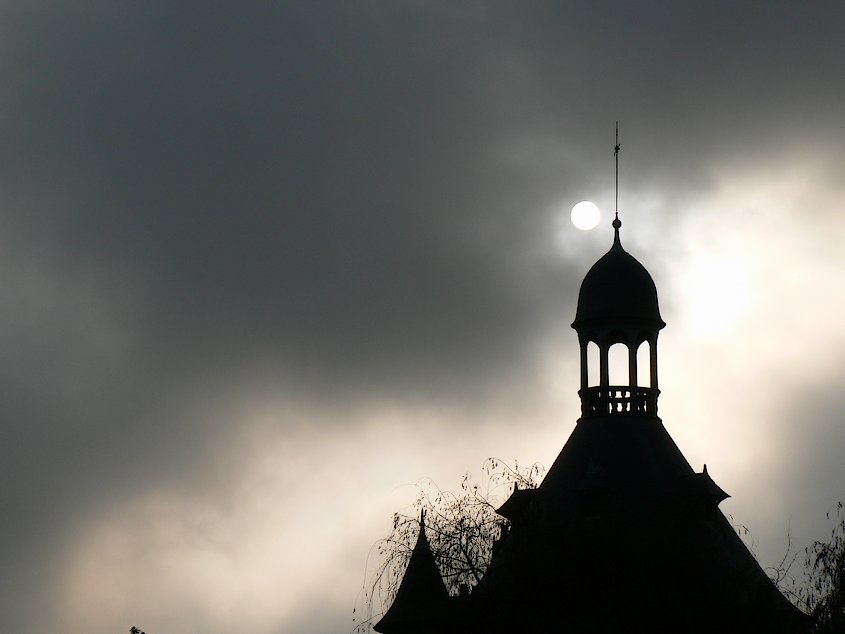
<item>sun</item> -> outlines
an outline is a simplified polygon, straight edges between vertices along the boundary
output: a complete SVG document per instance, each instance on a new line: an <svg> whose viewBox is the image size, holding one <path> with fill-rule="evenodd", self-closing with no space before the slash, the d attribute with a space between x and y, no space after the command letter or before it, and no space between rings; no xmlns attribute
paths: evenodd
<svg viewBox="0 0 845 634"><path fill-rule="evenodd" d="M598 225L600 218L600 212L598 206L589 201L580 201L572 208L571 215L571 219L574 226L581 230L590 230Z"/></svg>

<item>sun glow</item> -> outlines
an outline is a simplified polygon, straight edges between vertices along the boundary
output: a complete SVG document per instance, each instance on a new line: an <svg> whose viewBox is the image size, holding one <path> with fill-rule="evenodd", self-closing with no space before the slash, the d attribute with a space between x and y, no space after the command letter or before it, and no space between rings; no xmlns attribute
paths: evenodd
<svg viewBox="0 0 845 634"><path fill-rule="evenodd" d="M691 326L696 333L707 338L721 336L734 329L749 312L752 306L753 286L751 264L739 257L708 255L700 255L691 263L688 275L687 311Z"/></svg>
<svg viewBox="0 0 845 634"><path fill-rule="evenodd" d="M590 230L598 225L600 218L600 211L596 204L589 201L581 201L574 206L571 212L571 219L574 226L581 230Z"/></svg>

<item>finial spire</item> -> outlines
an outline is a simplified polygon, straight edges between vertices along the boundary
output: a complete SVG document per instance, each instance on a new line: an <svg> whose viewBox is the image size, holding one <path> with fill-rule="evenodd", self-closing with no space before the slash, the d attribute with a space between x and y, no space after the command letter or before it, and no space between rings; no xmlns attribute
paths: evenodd
<svg viewBox="0 0 845 634"><path fill-rule="evenodd" d="M618 219L618 172L619 174L618 166L618 162L619 152L621 148L619 142L618 125L618 121L616 121L615 142L614 152L616 172L615 189L616 194L615 201L615 210L616 216Z"/></svg>
<svg viewBox="0 0 845 634"><path fill-rule="evenodd" d="M621 227L621 222L618 215L618 191L619 157L619 152L621 148L619 143L618 126L618 121L616 121L615 144L614 148L615 166L615 217L612 223L614 230L614 237L613 248L621 248L621 244L619 236L619 230Z"/></svg>

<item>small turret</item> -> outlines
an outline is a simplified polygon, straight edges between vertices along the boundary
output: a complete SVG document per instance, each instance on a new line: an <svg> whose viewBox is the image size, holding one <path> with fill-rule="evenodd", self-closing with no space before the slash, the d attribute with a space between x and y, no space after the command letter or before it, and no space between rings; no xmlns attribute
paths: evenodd
<svg viewBox="0 0 845 634"><path fill-rule="evenodd" d="M421 511L418 538L394 601L383 617L372 629L383 634L406 634L428 632L444 632L450 622L448 616L449 606L449 595L441 576L425 533L425 512Z"/></svg>
<svg viewBox="0 0 845 634"><path fill-rule="evenodd" d="M622 248L619 233L622 224L617 215L613 222L614 240L611 249L592 266L581 285L576 316L572 326L578 333L580 348L582 418L612 415L656 415L659 391L657 369L657 339L659 331L666 326L660 315L656 287L646 268ZM623 385L610 385L609 350L616 343L624 344L628 353L628 379ZM599 385L589 385L588 348L590 343L596 344L599 352ZM640 344L648 343L649 353L649 370L641 375L648 378L648 386L640 378L637 356Z"/></svg>

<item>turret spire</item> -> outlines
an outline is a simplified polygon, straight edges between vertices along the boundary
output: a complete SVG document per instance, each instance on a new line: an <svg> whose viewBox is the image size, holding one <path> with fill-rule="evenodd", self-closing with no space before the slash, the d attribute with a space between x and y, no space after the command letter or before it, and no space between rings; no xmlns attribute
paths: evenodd
<svg viewBox="0 0 845 634"><path fill-rule="evenodd" d="M614 151L615 165L615 217L612 223L614 230L614 237L613 248L621 249L621 242L619 236L619 230L621 227L621 222L618 213L619 173L619 154L621 147L619 143L618 125L618 121L616 122L615 141Z"/></svg>
<svg viewBox="0 0 845 634"><path fill-rule="evenodd" d="M615 207L616 219L618 219L618 167L619 163L618 158L621 147L619 143L618 136L618 120L616 124L614 154L615 159L616 177L615 183L616 187Z"/></svg>

